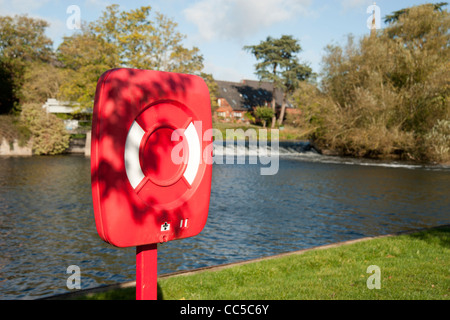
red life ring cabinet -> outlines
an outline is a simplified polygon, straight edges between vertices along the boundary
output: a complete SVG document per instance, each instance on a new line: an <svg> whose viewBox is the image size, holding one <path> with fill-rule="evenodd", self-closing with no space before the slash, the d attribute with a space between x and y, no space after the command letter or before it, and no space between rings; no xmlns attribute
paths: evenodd
<svg viewBox="0 0 450 320"><path fill-rule="evenodd" d="M97 231L104 241L119 247L141 246L194 236L202 230L206 222L209 207L212 167L211 154L206 150L208 142L202 141L205 131L212 128L210 100L209 92L204 80L197 76L155 71L122 68L111 70L102 75L98 83L94 106L91 149L92 194Z"/></svg>

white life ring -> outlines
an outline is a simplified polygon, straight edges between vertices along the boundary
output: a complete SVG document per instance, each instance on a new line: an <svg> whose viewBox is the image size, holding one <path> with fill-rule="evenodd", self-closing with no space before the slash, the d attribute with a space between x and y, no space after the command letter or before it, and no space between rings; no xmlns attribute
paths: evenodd
<svg viewBox="0 0 450 320"><path fill-rule="evenodd" d="M136 117L129 128L125 144L124 159L125 169L128 180L135 193L149 206L155 206L162 205L163 210L170 203L175 201L178 205L188 197L190 189L195 188L196 180L201 166L202 146L199 135L193 121L194 116L181 106L168 103L163 103L147 108ZM179 164L172 160L171 150L181 142L183 160ZM174 141L172 136L175 131L182 142ZM158 174L159 170L163 171L168 168L167 173L162 177ZM156 152L156 155L151 152Z"/></svg>
<svg viewBox="0 0 450 320"><path fill-rule="evenodd" d="M133 188L136 189L146 177L142 169L140 162L140 147L146 131L135 121L134 121L128 133L125 146L125 168L128 179ZM201 150L199 137L196 129L192 121L184 131L184 135L186 139L188 147L188 158L187 165L184 171L183 176L191 186L197 174L200 163L201 155Z"/></svg>

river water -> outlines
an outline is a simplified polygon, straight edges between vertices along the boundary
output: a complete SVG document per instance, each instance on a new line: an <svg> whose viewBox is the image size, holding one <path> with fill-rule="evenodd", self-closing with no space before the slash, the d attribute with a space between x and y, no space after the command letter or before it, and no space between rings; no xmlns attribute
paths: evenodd
<svg viewBox="0 0 450 320"><path fill-rule="evenodd" d="M195 237L158 245L158 274L252 259L347 240L446 224L450 224L450 167L378 162L321 156L313 152L298 152L285 149L280 155L277 175L261 175L262 164L214 164L210 209L205 229ZM31 299L69 292L66 283L68 277L67 268L74 264L81 269L81 289L120 282L131 281L135 279L135 248L118 249L103 242L96 233L90 186L90 158L73 156L0 158L0 299Z"/></svg>

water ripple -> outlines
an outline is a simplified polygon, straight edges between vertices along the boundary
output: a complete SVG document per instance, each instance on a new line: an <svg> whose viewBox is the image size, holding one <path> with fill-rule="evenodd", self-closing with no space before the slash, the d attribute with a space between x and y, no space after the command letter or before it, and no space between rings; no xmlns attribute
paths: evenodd
<svg viewBox="0 0 450 320"><path fill-rule="evenodd" d="M351 239L450 223L449 208L450 170L445 167L429 167L410 165L370 163L311 155L291 155L280 157L280 168L277 176L260 176L260 165L214 165L210 209L206 228L196 237L158 245L158 270L159 274L256 258ZM90 159L74 156L56 157L0 158L0 299L29 299L66 292L67 267L74 264L80 266L82 288L133 280L135 276L135 248L117 249L101 241L96 232L90 189Z"/></svg>

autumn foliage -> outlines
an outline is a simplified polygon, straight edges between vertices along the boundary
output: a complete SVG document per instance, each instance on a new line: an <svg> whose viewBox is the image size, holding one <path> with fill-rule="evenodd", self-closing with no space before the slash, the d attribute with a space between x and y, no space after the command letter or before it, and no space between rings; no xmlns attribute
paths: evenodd
<svg viewBox="0 0 450 320"><path fill-rule="evenodd" d="M304 115L297 122L322 149L333 150L342 155L382 158L392 157L420 161L450 162L450 33L450 14L445 10L437 10L433 5L421 5L405 10L384 29L372 36L368 35L359 40L349 35L347 45L328 45L323 61L324 67L320 89L315 86L305 84L294 94L294 99L302 110Z"/></svg>

